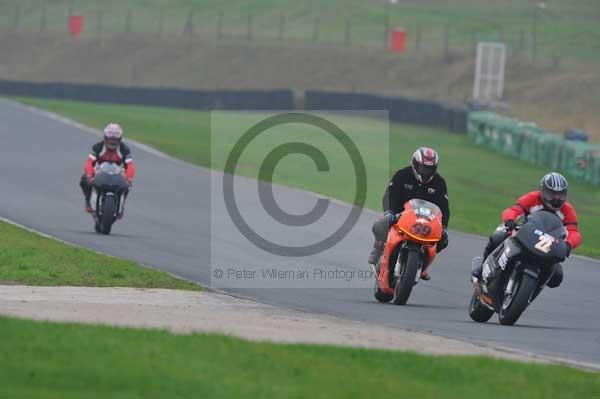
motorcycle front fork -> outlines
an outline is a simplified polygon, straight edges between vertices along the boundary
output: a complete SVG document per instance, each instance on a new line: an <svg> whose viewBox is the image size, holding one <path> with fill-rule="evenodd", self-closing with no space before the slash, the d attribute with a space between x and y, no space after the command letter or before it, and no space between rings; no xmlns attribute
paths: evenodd
<svg viewBox="0 0 600 399"><path fill-rule="evenodd" d="M95 203L95 208L93 213L92 211L92 216L96 224L99 223L99 209L101 209L101 205L100 202L101 196L94 192L92 195L92 203ZM124 213L127 196L128 195L124 194L117 197L118 206L117 219L121 219Z"/></svg>
<svg viewBox="0 0 600 399"><path fill-rule="evenodd" d="M122 218L124 213L126 200L127 198L127 194L125 194L121 196L121 200L119 202L119 210L117 214L117 218L120 219Z"/></svg>

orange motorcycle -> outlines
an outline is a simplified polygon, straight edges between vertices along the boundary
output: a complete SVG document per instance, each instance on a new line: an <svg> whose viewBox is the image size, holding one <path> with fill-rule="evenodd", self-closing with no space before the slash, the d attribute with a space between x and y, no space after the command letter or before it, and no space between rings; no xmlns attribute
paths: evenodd
<svg viewBox="0 0 600 399"><path fill-rule="evenodd" d="M420 279L421 271L427 268L433 261L436 255L436 244L442 237L442 213L438 206L430 202L419 199L414 199L404 203L404 210L400 215L397 221L389 230L383 253L375 267L376 280L374 291L375 298L381 302L388 302L392 300L394 304L402 305L406 304L413 287Z"/></svg>

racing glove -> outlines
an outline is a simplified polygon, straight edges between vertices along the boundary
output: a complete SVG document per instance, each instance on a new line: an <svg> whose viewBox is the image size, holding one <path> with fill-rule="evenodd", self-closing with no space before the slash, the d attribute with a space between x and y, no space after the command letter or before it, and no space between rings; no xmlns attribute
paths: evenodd
<svg viewBox="0 0 600 399"><path fill-rule="evenodd" d="M516 228L516 224L515 220L511 219L508 219L504 224L504 225L508 231L511 231L515 229Z"/></svg>
<svg viewBox="0 0 600 399"><path fill-rule="evenodd" d="M386 211L384 214L384 218L386 221L388 225L388 229L397 221L396 216L393 212L389 211Z"/></svg>
<svg viewBox="0 0 600 399"><path fill-rule="evenodd" d="M449 240L448 235L446 229L443 229L442 233L442 237L438 242L436 246L436 252L438 253L440 252L448 246Z"/></svg>

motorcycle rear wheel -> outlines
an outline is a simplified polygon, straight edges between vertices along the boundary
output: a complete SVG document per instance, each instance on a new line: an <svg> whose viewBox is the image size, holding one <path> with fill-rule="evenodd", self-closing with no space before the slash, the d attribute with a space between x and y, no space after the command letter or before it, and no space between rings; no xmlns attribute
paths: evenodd
<svg viewBox="0 0 600 399"><path fill-rule="evenodd" d="M490 309L483 304L482 304L480 299L477 294L473 293L469 306L469 315L474 321L482 323L486 322L494 315L494 311Z"/></svg>

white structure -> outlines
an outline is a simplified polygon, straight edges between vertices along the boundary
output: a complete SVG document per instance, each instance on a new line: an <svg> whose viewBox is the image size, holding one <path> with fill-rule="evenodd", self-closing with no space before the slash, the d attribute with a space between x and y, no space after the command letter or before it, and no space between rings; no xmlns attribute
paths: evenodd
<svg viewBox="0 0 600 399"><path fill-rule="evenodd" d="M503 94L506 56L506 47L504 43L480 42L477 46L477 53L473 95L473 100L490 101L500 100Z"/></svg>

